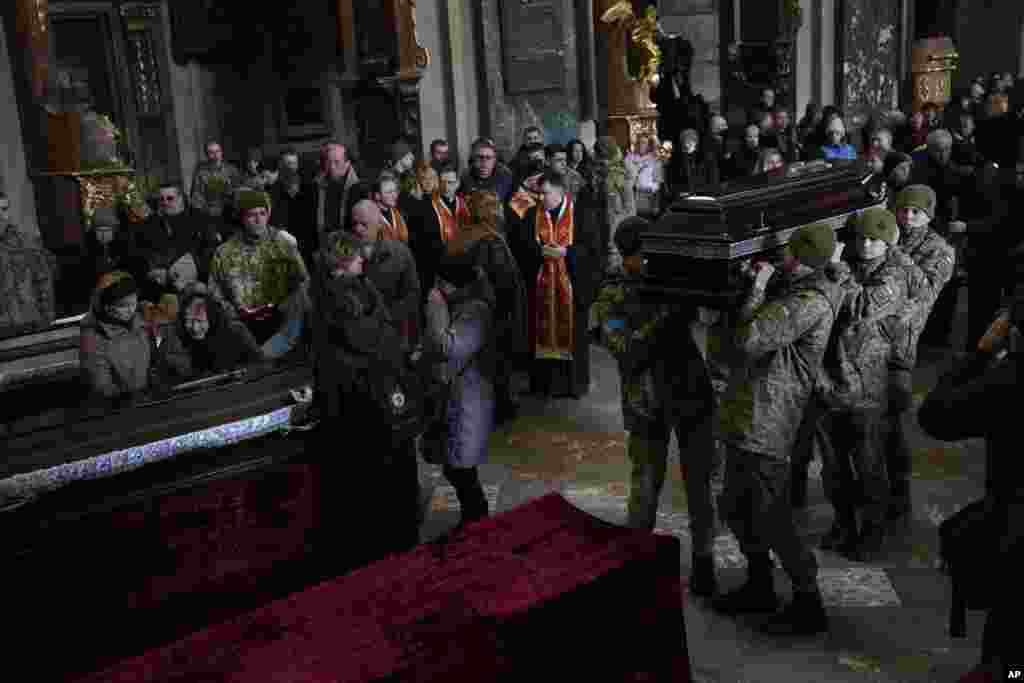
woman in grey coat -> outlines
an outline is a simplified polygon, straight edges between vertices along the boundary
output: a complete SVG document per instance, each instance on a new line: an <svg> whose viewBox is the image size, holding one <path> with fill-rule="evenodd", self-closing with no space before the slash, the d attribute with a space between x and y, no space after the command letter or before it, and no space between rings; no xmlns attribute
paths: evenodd
<svg viewBox="0 0 1024 683"><path fill-rule="evenodd" d="M495 395L494 383L495 363L493 332L493 315L495 296L491 284L483 271L470 265L444 263L439 270L437 286L430 292L426 310L426 348L443 359L439 366L444 381L451 384L447 407L447 442L443 445L444 461L443 473L455 488L461 511L459 527L488 515L488 503L479 479L478 466L487 460L489 437L494 425Z"/></svg>

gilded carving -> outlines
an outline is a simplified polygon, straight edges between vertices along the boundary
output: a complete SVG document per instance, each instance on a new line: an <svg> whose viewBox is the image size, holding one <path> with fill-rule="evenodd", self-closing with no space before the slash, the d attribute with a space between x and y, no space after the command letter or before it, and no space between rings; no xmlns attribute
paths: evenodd
<svg viewBox="0 0 1024 683"><path fill-rule="evenodd" d="M421 46L419 40L416 18L417 0L397 0L397 15L399 46L400 76L405 77L415 76L416 72L427 68L430 63L430 54L428 49Z"/></svg>
<svg viewBox="0 0 1024 683"><path fill-rule="evenodd" d="M609 128L609 133L626 151L635 149L640 138L645 137L657 139L657 114L637 114L635 115L612 115L608 116Z"/></svg>

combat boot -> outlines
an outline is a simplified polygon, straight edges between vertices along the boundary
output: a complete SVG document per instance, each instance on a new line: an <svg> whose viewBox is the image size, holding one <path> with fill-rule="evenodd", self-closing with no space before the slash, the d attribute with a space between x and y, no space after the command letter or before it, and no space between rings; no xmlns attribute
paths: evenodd
<svg viewBox="0 0 1024 683"><path fill-rule="evenodd" d="M712 603L713 610L726 615L733 615L745 613L774 612L779 608L779 602L774 587L773 565L769 553L749 557L748 577L744 585L733 591L718 597Z"/></svg>
<svg viewBox="0 0 1024 683"><path fill-rule="evenodd" d="M792 463L790 467L790 498L791 506L795 509L803 509L807 507L808 485L809 473L807 463Z"/></svg>
<svg viewBox="0 0 1024 683"><path fill-rule="evenodd" d="M910 486L908 480L897 481L892 483L891 497L887 511L887 520L894 521L909 519L911 511Z"/></svg>
<svg viewBox="0 0 1024 683"><path fill-rule="evenodd" d="M834 521L830 529L822 539L820 545L821 550L840 551L849 550L856 544L857 534L856 516L854 510L845 506L836 505Z"/></svg>
<svg viewBox="0 0 1024 683"><path fill-rule="evenodd" d="M884 545L885 537L885 530L882 525L873 523L866 523L857 541L853 555L855 560L862 562L875 562L881 557Z"/></svg>
<svg viewBox="0 0 1024 683"><path fill-rule="evenodd" d="M699 555L695 553L693 557L691 574L689 584L689 589L692 594L697 596L706 597L714 595L717 590L717 583L715 573L714 560L713 555Z"/></svg>
<svg viewBox="0 0 1024 683"><path fill-rule="evenodd" d="M816 588L812 591L802 592L794 592L794 598L784 609L760 627L761 631L769 635L786 636L808 636L818 634L828 630L828 618L825 610L820 592Z"/></svg>

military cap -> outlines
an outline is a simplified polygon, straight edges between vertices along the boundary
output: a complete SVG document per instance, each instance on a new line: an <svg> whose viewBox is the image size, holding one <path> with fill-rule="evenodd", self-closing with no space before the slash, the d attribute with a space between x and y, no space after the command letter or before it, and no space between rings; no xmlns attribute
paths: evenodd
<svg viewBox="0 0 1024 683"><path fill-rule="evenodd" d="M239 192L237 202L239 210L243 212L251 209L264 208L270 210L271 204L269 195L265 192L253 190L243 190Z"/></svg>
<svg viewBox="0 0 1024 683"><path fill-rule="evenodd" d="M881 207L872 207L862 212L853 222L853 229L856 234L863 237L884 241L890 245L895 245L899 238L899 230L897 221L894 215L886 209Z"/></svg>
<svg viewBox="0 0 1024 683"><path fill-rule="evenodd" d="M904 189L896 196L893 207L895 209L911 207L917 208L923 211L928 215L930 219L934 219L937 200L934 190L928 186L918 184L909 186Z"/></svg>
<svg viewBox="0 0 1024 683"><path fill-rule="evenodd" d="M829 223L821 222L800 227L789 242L787 246L791 254L803 264L813 268L823 268L831 259L836 247L836 241L835 232Z"/></svg>

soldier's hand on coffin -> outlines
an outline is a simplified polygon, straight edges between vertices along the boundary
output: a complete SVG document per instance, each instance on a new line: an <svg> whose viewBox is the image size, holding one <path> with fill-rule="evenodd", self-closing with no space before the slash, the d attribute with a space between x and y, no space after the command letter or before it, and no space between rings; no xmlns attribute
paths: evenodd
<svg viewBox="0 0 1024 683"><path fill-rule="evenodd" d="M833 253L831 260L832 263L837 263L841 262L843 253L846 246L844 242L837 242L836 247Z"/></svg>
<svg viewBox="0 0 1024 683"><path fill-rule="evenodd" d="M775 271L775 267L770 262L762 262L756 266L756 274L753 285L755 289L764 290Z"/></svg>

